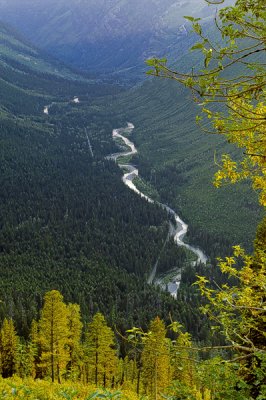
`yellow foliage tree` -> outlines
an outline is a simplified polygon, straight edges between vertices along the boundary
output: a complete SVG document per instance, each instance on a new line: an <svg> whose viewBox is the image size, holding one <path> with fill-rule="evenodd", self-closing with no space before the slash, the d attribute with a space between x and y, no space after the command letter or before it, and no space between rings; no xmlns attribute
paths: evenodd
<svg viewBox="0 0 266 400"><path fill-rule="evenodd" d="M142 376L143 392L152 399L157 400L162 398L162 392L166 389L170 382L171 378L170 355L170 341L166 337L166 329L163 321L158 317L152 321L150 325L150 329L147 335L143 337L144 346L141 359L142 363Z"/></svg>
<svg viewBox="0 0 266 400"><path fill-rule="evenodd" d="M171 349L171 355L172 377L173 380L177 380L183 385L189 387L193 387L195 384L195 364L194 360L195 356L195 352L191 352L192 342L189 333L184 333L179 331L178 337L173 343Z"/></svg>
<svg viewBox="0 0 266 400"><path fill-rule="evenodd" d="M39 338L38 338L41 350L41 357L40 364L41 368L45 370L47 375L50 376L53 382L57 379L60 384L62 372L65 372L67 363L70 358L68 344L69 336L68 313L67 305L63 301L63 297L60 292L56 290L51 291L46 293L44 297L44 305L41 313L41 317L39 323Z"/></svg>
<svg viewBox="0 0 266 400"><path fill-rule="evenodd" d="M5 378L12 376L16 371L16 360L18 349L19 343L19 339L16 333L14 325L12 319L6 319L5 317L0 333L0 359L1 375Z"/></svg>
<svg viewBox="0 0 266 400"><path fill-rule="evenodd" d="M83 324L81 323L80 307L78 304L71 304L71 303L67 305L68 317L67 321L68 325L69 335L68 339L69 357L69 361L67 366L68 374L72 379L77 378L80 374L81 370L82 356L81 336Z"/></svg>
<svg viewBox="0 0 266 400"><path fill-rule="evenodd" d="M104 387L108 387L113 386L115 377L116 370L118 365L118 361L115 346L115 337L112 329L108 327L104 317L100 312L94 315L92 322L88 324L88 331L86 335L85 347L86 369L87 381L96 385L100 385Z"/></svg>

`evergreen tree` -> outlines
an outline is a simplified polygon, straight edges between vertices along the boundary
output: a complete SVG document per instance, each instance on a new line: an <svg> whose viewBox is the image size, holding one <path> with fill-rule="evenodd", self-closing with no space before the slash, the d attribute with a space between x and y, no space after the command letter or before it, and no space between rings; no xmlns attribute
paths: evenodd
<svg viewBox="0 0 266 400"><path fill-rule="evenodd" d="M16 333L14 325L12 320L10 318L9 320L5 318L1 329L0 336L0 345L1 367L1 372L3 377L6 378L12 376L16 371L16 361L19 343L19 339Z"/></svg>
<svg viewBox="0 0 266 400"><path fill-rule="evenodd" d="M30 343L19 343L17 351L16 362L16 371L19 376L23 378L30 376L35 377L35 351L36 349L33 343L29 342Z"/></svg>
<svg viewBox="0 0 266 400"><path fill-rule="evenodd" d="M144 348L142 354L142 376L143 390L145 394L156 400L161 398L161 392L170 384L170 355L169 346L170 348L169 340L166 339L166 329L163 321L157 318L151 322L149 334L144 339Z"/></svg>
<svg viewBox="0 0 266 400"><path fill-rule="evenodd" d="M79 304L68 304L67 308L68 310L68 319L69 339L68 337L69 356L70 358L67 367L69 375L73 378L79 376L80 372L82 353L82 349L80 341L81 341L81 334L83 325L81 321L80 308Z"/></svg>
<svg viewBox="0 0 266 400"><path fill-rule="evenodd" d="M87 365L87 378L86 380L96 385L101 385L105 387L109 387L113 385L118 362L115 347L115 337L113 332L110 327L108 327L104 317L101 313L97 313L93 318L92 322L88 326L88 331L86 335L85 349Z"/></svg>
<svg viewBox="0 0 266 400"><path fill-rule="evenodd" d="M193 356L190 349L192 345L191 339L189 334L180 332L177 339L174 342L171 350L172 378L173 380L177 380L184 385L188 387L192 387L195 383L195 363L192 358Z"/></svg>
<svg viewBox="0 0 266 400"><path fill-rule="evenodd" d="M70 358L68 346L67 346L69 337L68 314L67 306L63 301L63 296L57 290L53 290L45 294L44 301L44 305L41 314L41 318L39 324L39 341L41 348L41 367L45 369L47 374L51 376L53 383L57 377L57 379L60 384L62 372L65 372L66 365Z"/></svg>
<svg viewBox="0 0 266 400"><path fill-rule="evenodd" d="M134 390L138 391L137 382L139 371L137 364L136 359L129 358L128 354L124 359L120 359L119 362L119 372L118 381L119 383L131 388Z"/></svg>

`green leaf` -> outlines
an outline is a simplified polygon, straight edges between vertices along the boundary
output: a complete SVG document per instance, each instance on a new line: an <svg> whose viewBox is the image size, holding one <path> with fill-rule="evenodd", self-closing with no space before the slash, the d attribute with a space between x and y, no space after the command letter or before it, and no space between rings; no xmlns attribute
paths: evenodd
<svg viewBox="0 0 266 400"><path fill-rule="evenodd" d="M145 74L150 75L154 75L155 71L156 70L149 70L145 72L147 73Z"/></svg>
<svg viewBox="0 0 266 400"><path fill-rule="evenodd" d="M199 35L201 35L202 31L201 25L197 23L193 23L193 28L195 32Z"/></svg>
<svg viewBox="0 0 266 400"><path fill-rule="evenodd" d="M207 68L211 60L212 56L212 49L211 49L207 52L204 62L204 66Z"/></svg>
<svg viewBox="0 0 266 400"><path fill-rule="evenodd" d="M198 43L197 43L190 48L191 51L194 51L195 50L204 48L204 44L200 42Z"/></svg>
<svg viewBox="0 0 266 400"><path fill-rule="evenodd" d="M195 18L190 16L184 16L182 17L192 22L196 21L195 20Z"/></svg>
<svg viewBox="0 0 266 400"><path fill-rule="evenodd" d="M160 59L156 59L157 63L164 64L168 63L167 62L167 58L162 58Z"/></svg>
<svg viewBox="0 0 266 400"><path fill-rule="evenodd" d="M155 59L153 58L151 59L147 59L145 62L146 65L150 66L154 66L155 64Z"/></svg>
<svg viewBox="0 0 266 400"><path fill-rule="evenodd" d="M184 16L182 17L192 22L196 22L202 19L200 18L195 18L191 16Z"/></svg>

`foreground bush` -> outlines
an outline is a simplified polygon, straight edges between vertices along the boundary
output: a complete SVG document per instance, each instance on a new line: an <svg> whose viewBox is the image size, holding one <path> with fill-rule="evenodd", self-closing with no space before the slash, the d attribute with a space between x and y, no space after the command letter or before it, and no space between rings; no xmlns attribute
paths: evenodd
<svg viewBox="0 0 266 400"><path fill-rule="evenodd" d="M41 380L36 380L29 378L23 380L17 377L13 377L6 379L0 378L0 399L35 400L55 400L59 399L74 400L88 400L104 398L106 399L123 400L138 400L139 398L135 393L126 390L122 392L117 390L111 391L102 389L98 389L94 386L90 385L84 385L76 383L68 382L61 384L53 383L49 381Z"/></svg>

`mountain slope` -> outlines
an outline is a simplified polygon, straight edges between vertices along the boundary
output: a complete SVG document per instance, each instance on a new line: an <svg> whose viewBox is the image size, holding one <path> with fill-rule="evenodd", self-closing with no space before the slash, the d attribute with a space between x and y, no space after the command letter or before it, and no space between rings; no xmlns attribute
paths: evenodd
<svg viewBox="0 0 266 400"><path fill-rule="evenodd" d="M184 23L183 15L195 15L206 19L214 13L213 8L207 6L204 1L192 0L185 1L181 0L108 0L92 1L80 0L74 2L70 0L34 0L0 0L0 12L2 20L10 23L24 33L26 37L42 48L65 61L84 69L90 69L101 73L120 72L119 77L124 79L139 76L143 70L143 64L145 59L153 55L162 56L162 49L182 39L187 33Z"/></svg>
<svg viewBox="0 0 266 400"><path fill-rule="evenodd" d="M259 217L259 211L244 185L232 193L229 189L221 192L212 190L210 182L213 166L213 154L209 143L220 153L226 149L225 144L198 133L193 122L197 106L192 106L190 95L167 82L150 81L127 93L122 93L121 88L81 76L70 70L60 73L58 65L38 55L39 61L34 61L33 54L37 50L5 31L7 37L2 51L1 110L1 143L4 150L1 154L1 242L0 295L4 300L0 312L1 319L6 315L14 316L21 332L27 332L31 319L37 316L43 292L56 287L64 293L67 301L79 302L86 317L98 309L109 315L110 321L121 326L143 325L155 315L170 315L185 324L199 339L203 339L206 331L206 321L200 317L194 303L199 301L192 284L194 273L204 273L201 266L191 267L186 254L170 241L167 247L168 254L161 253L168 231L167 215L158 206L149 204L127 189L121 182L121 172L115 164L106 160L105 156L116 151L111 135L112 128L123 126L128 119L136 125L134 140L140 152L137 160L141 174L160 194L163 201L173 205L190 225L191 241L205 248L207 254L213 257L228 251L229 244L239 241L251 245L255 222ZM162 272L177 266L184 269L177 301L161 291L146 284L146 278L159 256ZM190 41L179 41L172 49L179 55ZM180 58L183 69L189 66L187 58ZM43 109L46 104L51 104L48 115L44 114ZM72 102L73 96L79 96L80 103ZM208 267L207 271L215 275L217 271ZM88 140L94 150L91 155Z"/></svg>
<svg viewBox="0 0 266 400"><path fill-rule="evenodd" d="M45 105L59 98L66 101L70 101L77 93L87 99L105 95L117 93L122 90L117 86L111 85L84 75L79 74L59 62L44 54L20 38L18 34L3 24L0 24L0 76L1 98L1 107L12 112L19 112L31 114L37 113L41 113Z"/></svg>
<svg viewBox="0 0 266 400"><path fill-rule="evenodd" d="M138 163L140 175L144 177L148 184L154 186L161 195L161 200L167 203L179 212L183 219L188 222L190 230L190 240L202 246L207 254L214 256L227 254L231 245L241 243L251 250L256 228L262 216L262 211L257 204L255 193L251 191L246 183L215 189L211 183L221 155L228 152L237 157L242 157L239 152L217 135L208 135L202 132L195 122L196 116L200 112L200 108L194 103L191 93L174 82L157 79L147 81L141 86L121 95L115 107L124 118L128 118L135 124L134 141L140 151L134 162ZM176 62L175 67L180 71L185 71L201 62L201 53L185 52Z"/></svg>
<svg viewBox="0 0 266 400"><path fill-rule="evenodd" d="M38 55L38 63L45 66L45 72L30 63L26 66L20 59L28 56L32 57L36 50L3 28L6 37L1 59L2 77L0 81L0 172L0 296L1 300L0 319L12 317L19 332L27 336L32 318L37 318L44 292L55 288L61 291L70 302L80 302L85 320L98 310L105 313L111 322L123 330L125 326L144 325L157 314L167 316L169 312L177 317L179 313L176 301L169 295L146 283L146 279L160 252L168 232L168 218L165 212L157 206L148 204L126 188L121 179L121 171L114 163L105 159L106 155L117 151L112 139L112 129L122 124L121 119L113 114L110 104L121 88L89 80L70 71L51 73L58 66ZM170 242L172 262L176 264L186 256ZM96 104L96 99L107 93L111 94L102 100L102 105ZM52 101L48 116L42 107ZM71 102L73 94L79 97L80 103ZM12 57L6 55L14 41Z"/></svg>

